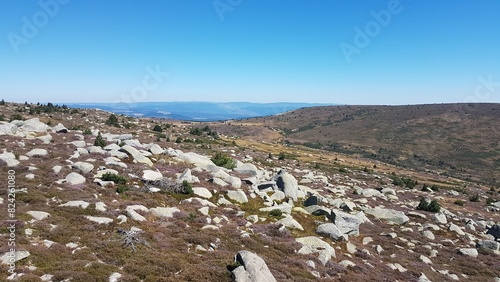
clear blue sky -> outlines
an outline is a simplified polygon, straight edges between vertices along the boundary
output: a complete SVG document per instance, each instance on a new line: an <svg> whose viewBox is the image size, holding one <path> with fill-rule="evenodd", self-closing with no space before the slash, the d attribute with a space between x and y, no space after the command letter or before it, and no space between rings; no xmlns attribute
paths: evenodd
<svg viewBox="0 0 500 282"><path fill-rule="evenodd" d="M213 1L177 0L151 1L45 0L37 1L1 0L0 5L0 96L7 101L52 102L180 101L318 102L352 104L404 104L476 101L481 102L500 102L500 0L475 1L449 0L440 1L382 0L378 1L304 0L298 1L272 0L219 0ZM356 40L357 28L368 34L369 43ZM381 11L385 16L378 24L372 13ZM341 46L351 46L355 52L346 57L346 49ZM155 81L149 73L156 69L160 72ZM493 81L484 87L479 77Z"/></svg>

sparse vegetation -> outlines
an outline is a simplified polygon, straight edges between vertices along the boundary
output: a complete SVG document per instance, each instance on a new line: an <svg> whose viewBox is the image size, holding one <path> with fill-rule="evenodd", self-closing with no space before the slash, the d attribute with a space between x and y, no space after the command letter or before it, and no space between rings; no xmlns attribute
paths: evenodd
<svg viewBox="0 0 500 282"><path fill-rule="evenodd" d="M480 198L478 194L473 194L475 195L473 195L468 199L472 202L480 202Z"/></svg>
<svg viewBox="0 0 500 282"><path fill-rule="evenodd" d="M237 166L236 165L235 161L229 156L224 154L220 152L217 152L214 157L211 158L212 161L218 166L220 166L228 169L232 169Z"/></svg>
<svg viewBox="0 0 500 282"><path fill-rule="evenodd" d="M91 130L87 128L87 130L86 128L83 132L84 135L92 135L92 131ZM101 137L102 139L102 136Z"/></svg>
<svg viewBox="0 0 500 282"><path fill-rule="evenodd" d="M277 217L281 217L282 215L282 211L278 209L274 209L270 211L269 214L270 216Z"/></svg>
<svg viewBox="0 0 500 282"><path fill-rule="evenodd" d="M457 200L454 201L454 204L460 206L464 206L465 205L465 201L457 199Z"/></svg>
<svg viewBox="0 0 500 282"><path fill-rule="evenodd" d="M163 130L161 126L157 124L157 125L154 126L153 131L158 132L163 132Z"/></svg>
<svg viewBox="0 0 500 282"><path fill-rule="evenodd" d="M118 120L117 116L115 114L111 114L108 118L106 122L106 124L112 126L117 127L121 127Z"/></svg>
<svg viewBox="0 0 500 282"><path fill-rule="evenodd" d="M420 210L427 211L435 213L440 211L441 207L437 201L438 200L433 200L429 203L426 199L422 198L418 206L417 205L417 210Z"/></svg>
<svg viewBox="0 0 500 282"><path fill-rule="evenodd" d="M105 140L103 138L100 132L99 132L94 142L94 146L105 147L107 145Z"/></svg>
<svg viewBox="0 0 500 282"><path fill-rule="evenodd" d="M117 184L121 184L124 185L127 183L127 179L124 177L120 175L111 173L106 173L102 175L101 179L104 181L112 181Z"/></svg>
<svg viewBox="0 0 500 282"><path fill-rule="evenodd" d="M284 152L280 152L278 156L278 160L285 160L286 156Z"/></svg>

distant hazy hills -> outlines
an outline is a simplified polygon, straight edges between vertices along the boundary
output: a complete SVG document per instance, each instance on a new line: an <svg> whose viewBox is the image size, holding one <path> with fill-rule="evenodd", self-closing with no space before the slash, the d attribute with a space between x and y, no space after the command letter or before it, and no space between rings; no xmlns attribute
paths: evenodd
<svg viewBox="0 0 500 282"><path fill-rule="evenodd" d="M238 102L217 103L207 102L143 102L141 103L79 103L67 104L68 106L78 108L97 108L119 114L141 117L155 117L179 120L196 121L211 121L257 117L278 114L305 107L325 105L316 103L260 103Z"/></svg>
<svg viewBox="0 0 500 282"><path fill-rule="evenodd" d="M500 104L434 104L428 105L394 106L335 106L317 107L301 109L277 116L253 119L248 122L282 130L285 140L292 143L300 143L313 147L348 153L354 153L366 157L417 169L428 169L470 180L480 180L492 184L500 185Z"/></svg>

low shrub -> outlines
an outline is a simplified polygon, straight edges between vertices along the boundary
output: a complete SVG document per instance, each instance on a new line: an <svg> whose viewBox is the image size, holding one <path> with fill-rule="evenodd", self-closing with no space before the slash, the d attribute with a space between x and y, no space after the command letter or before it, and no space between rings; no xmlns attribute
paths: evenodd
<svg viewBox="0 0 500 282"><path fill-rule="evenodd" d="M116 174L110 173L106 173L102 175L101 179L104 181L112 181L117 184L121 184L124 185L127 183L127 179L124 177Z"/></svg>
<svg viewBox="0 0 500 282"><path fill-rule="evenodd" d="M433 200L429 203L426 199L422 198L418 206L417 205L417 210L421 210L426 211L433 212L435 213L440 211L441 207L437 201L438 200Z"/></svg>
<svg viewBox="0 0 500 282"><path fill-rule="evenodd" d="M232 169L237 166L236 165L235 161L229 156L221 153L222 152L217 152L215 156L212 159L211 157L212 162L218 166L220 166L228 169Z"/></svg>
<svg viewBox="0 0 500 282"><path fill-rule="evenodd" d="M474 194L476 195L471 196L469 199L471 202L480 202L480 199L478 194Z"/></svg>
<svg viewBox="0 0 500 282"><path fill-rule="evenodd" d="M466 201L461 200L458 200L454 201L454 204L460 206L464 206L465 202Z"/></svg>
<svg viewBox="0 0 500 282"><path fill-rule="evenodd" d="M274 217L278 217L282 216L282 211L278 209L274 209L270 211L269 214L269 215Z"/></svg>

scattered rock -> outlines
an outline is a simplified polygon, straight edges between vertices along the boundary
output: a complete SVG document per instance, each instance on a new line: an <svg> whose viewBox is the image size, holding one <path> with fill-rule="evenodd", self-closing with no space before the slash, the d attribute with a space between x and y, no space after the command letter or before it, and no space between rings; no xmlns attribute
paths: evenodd
<svg viewBox="0 0 500 282"><path fill-rule="evenodd" d="M56 133L68 133L68 130L63 124L59 123L57 125L52 128L52 131Z"/></svg>
<svg viewBox="0 0 500 282"><path fill-rule="evenodd" d="M294 200L292 201L297 201L298 182L297 181L292 175L288 173L284 170L280 170L276 176L275 176L277 188L284 192L286 196L291 198Z"/></svg>
<svg viewBox="0 0 500 282"><path fill-rule="evenodd" d="M305 237L297 238L296 241L302 244L302 248L297 252L300 254L304 254L319 253L318 258L320 262L324 265L333 257L335 258L336 256L334 248L326 242L314 236Z"/></svg>
<svg viewBox="0 0 500 282"><path fill-rule="evenodd" d="M75 201L70 201L64 204L59 205L59 206L64 207L80 207L84 209L86 209L89 205L89 203L85 201L77 200Z"/></svg>
<svg viewBox="0 0 500 282"><path fill-rule="evenodd" d="M129 217L134 220L137 221L146 221L146 218L135 211L138 210L145 212L149 212L149 209L142 205L132 205L126 207L126 211Z"/></svg>
<svg viewBox="0 0 500 282"><path fill-rule="evenodd" d="M463 230L459 227L456 225L452 223L450 223L450 225L448 229L450 231L456 232L459 235L464 236L465 234Z"/></svg>
<svg viewBox="0 0 500 282"><path fill-rule="evenodd" d="M142 179L146 181L153 181L163 177L162 173L158 171L148 170L143 170L143 172Z"/></svg>
<svg viewBox="0 0 500 282"><path fill-rule="evenodd" d="M498 224L496 224L487 230L486 234L488 234L492 235L495 239L496 240L500 239L500 225Z"/></svg>
<svg viewBox="0 0 500 282"><path fill-rule="evenodd" d="M154 144L149 148L149 151L154 155L159 155L164 153L162 152L166 151L159 146L160 145Z"/></svg>
<svg viewBox="0 0 500 282"><path fill-rule="evenodd" d="M4 264L8 264L17 262L18 261L22 260L30 256L30 253L27 251L17 251L13 252L9 252L5 253L1 256L0 257L0 262Z"/></svg>
<svg viewBox="0 0 500 282"><path fill-rule="evenodd" d="M92 163L82 162L77 162L72 165L72 168L77 170L81 173L85 174L89 173L94 169L94 165L90 164Z"/></svg>
<svg viewBox="0 0 500 282"><path fill-rule="evenodd" d="M346 236L339 230L335 224L331 223L326 223L318 226L316 230L316 233L322 236L327 236L333 240L338 241L343 241L347 240Z"/></svg>
<svg viewBox="0 0 500 282"><path fill-rule="evenodd" d="M71 173L67 175L65 179L64 178L63 183L68 183L72 185L76 185L83 184L86 182L86 178L83 176L75 172L71 172Z"/></svg>
<svg viewBox="0 0 500 282"><path fill-rule="evenodd" d="M231 191L227 191L227 196L232 200L237 202L241 204L243 203L247 203L248 201L248 199L244 191L243 190L239 190L233 191L235 190L229 190Z"/></svg>
<svg viewBox="0 0 500 282"><path fill-rule="evenodd" d="M93 222L95 222L99 224L108 224L113 222L113 219L105 217L86 216L85 216L85 218Z"/></svg>
<svg viewBox="0 0 500 282"><path fill-rule="evenodd" d="M477 249L473 248L460 248L458 252L463 255L471 256L472 257L476 257L478 256L478 252Z"/></svg>
<svg viewBox="0 0 500 282"><path fill-rule="evenodd" d="M146 164L150 166L154 166L153 165L152 161L141 153L140 151L129 145L125 145L121 147L120 150L121 151L125 152L131 155L134 160L138 163L141 163Z"/></svg>
<svg viewBox="0 0 500 282"><path fill-rule="evenodd" d="M16 167L20 163L16 158L15 154L10 152L5 152L5 151L1 154L0 155L0 160L4 161L7 165L9 167Z"/></svg>
<svg viewBox="0 0 500 282"><path fill-rule="evenodd" d="M42 156L46 156L48 153L46 149L34 149L32 150L25 155L29 157Z"/></svg>
<svg viewBox="0 0 500 282"><path fill-rule="evenodd" d="M299 222L298 222L290 215L286 214L284 218L280 219L277 223L281 224L287 228L296 229L303 231L304 229ZM254 223L257 222L256 220ZM257 219L258 221L258 216Z"/></svg>
<svg viewBox="0 0 500 282"><path fill-rule="evenodd" d="M399 224L397 225L403 224L409 221L409 218L403 212L395 210L389 209L379 208L376 208L372 209L366 209L364 213L369 214L379 219L384 220L390 224Z"/></svg>
<svg viewBox="0 0 500 282"><path fill-rule="evenodd" d="M447 224L447 219L445 214L441 212L437 212L439 213L434 213L431 218L433 222L435 222L439 224Z"/></svg>
<svg viewBox="0 0 500 282"><path fill-rule="evenodd" d="M194 194L200 197L208 199L212 198L213 194L206 188L202 187L193 187L192 189Z"/></svg>
<svg viewBox="0 0 500 282"><path fill-rule="evenodd" d="M271 282L275 282L276 280L268 268L264 260L255 254L249 251L244 250L239 252L235 257L235 262L241 265L233 270L232 271L232 276L236 282L249 282L254 281Z"/></svg>
<svg viewBox="0 0 500 282"><path fill-rule="evenodd" d="M158 217L169 218L173 217L173 214L181 211L176 207L155 207L157 208L152 208L148 210L155 216Z"/></svg>
<svg viewBox="0 0 500 282"><path fill-rule="evenodd" d="M23 122L23 124L20 129L25 132L48 132L46 131L50 128L49 127L48 125L44 123L39 121L39 118L31 118L33 119L29 119Z"/></svg>
<svg viewBox="0 0 500 282"><path fill-rule="evenodd" d="M28 211L27 214L28 214L34 218L36 220L42 220L50 216L50 213L42 211Z"/></svg>

